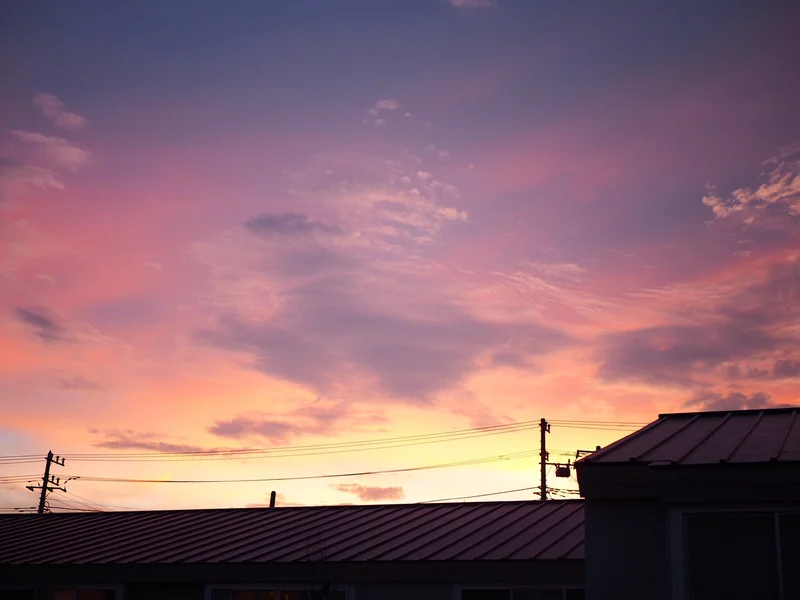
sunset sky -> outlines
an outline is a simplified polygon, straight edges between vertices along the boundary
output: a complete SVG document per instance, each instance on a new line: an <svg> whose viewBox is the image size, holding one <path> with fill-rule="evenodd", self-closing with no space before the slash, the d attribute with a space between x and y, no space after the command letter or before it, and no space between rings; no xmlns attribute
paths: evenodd
<svg viewBox="0 0 800 600"><path fill-rule="evenodd" d="M579 428L569 421L646 423L662 412L800 405L800 4L788 1L565 2L525 0L337 0L70 2L35 0L0 7L0 455L66 455L66 466L53 468L73 494L107 506L144 509L265 504L273 488L284 505L422 501L538 486L538 426L448 441L343 452L341 444L549 419L554 422L548 441L556 461L619 438L635 426ZM355 477L233 484L177 484L92 481L88 478L189 479L279 478L428 466L520 453L522 457L462 466ZM18 464L0 463L0 508L29 507L37 501L16 475L42 476L43 457ZM276 447L275 457L195 461L158 459L159 452ZM145 461L77 460L76 454L151 453ZM333 444L328 450L301 452L286 447ZM533 498L527 489L492 498ZM550 474L553 487L577 487Z"/></svg>

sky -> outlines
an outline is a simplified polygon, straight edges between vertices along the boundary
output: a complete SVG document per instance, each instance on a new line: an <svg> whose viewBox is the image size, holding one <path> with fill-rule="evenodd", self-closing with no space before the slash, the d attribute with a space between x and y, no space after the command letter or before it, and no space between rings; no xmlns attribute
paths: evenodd
<svg viewBox="0 0 800 600"><path fill-rule="evenodd" d="M264 505L274 488L282 505L420 501L523 489L491 498L530 499L538 482L538 419L554 421L548 437L552 460L574 459L574 451L607 444L665 412L800 405L800 80L798 76L800 5L787 1L570 2L520 0L343 0L72 2L33 0L0 9L0 456L37 455L32 461L0 466L0 507L29 507L37 502L21 480L40 476L48 449L67 458L53 473L72 480L52 505L164 508ZM438 442L352 448L351 443L496 426L501 433ZM125 483L90 479L269 479L400 469L391 473L336 478L205 484ZM173 452L273 448L272 452L232 460L174 460ZM147 461L111 461L105 453L147 452ZM577 482L552 478L552 486L573 489ZM632 424L588 428L576 421Z"/></svg>

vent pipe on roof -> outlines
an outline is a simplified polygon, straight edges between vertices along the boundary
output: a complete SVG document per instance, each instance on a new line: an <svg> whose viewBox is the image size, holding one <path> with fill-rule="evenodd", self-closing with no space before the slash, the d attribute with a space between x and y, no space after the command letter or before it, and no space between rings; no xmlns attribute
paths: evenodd
<svg viewBox="0 0 800 600"><path fill-rule="evenodd" d="M276 492L272 491L270 495L270 501L269 505L270 509L275 507L276 499Z"/></svg>

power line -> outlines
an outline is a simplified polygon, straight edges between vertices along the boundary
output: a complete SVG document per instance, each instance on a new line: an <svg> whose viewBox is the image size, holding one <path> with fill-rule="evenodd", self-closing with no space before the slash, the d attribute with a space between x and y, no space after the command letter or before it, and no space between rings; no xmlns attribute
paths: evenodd
<svg viewBox="0 0 800 600"><path fill-rule="evenodd" d="M60 508L66 508L88 510L96 512L106 512L106 509L95 506L90 505L87 503L69 498L62 497L57 500L60 504L66 506L61 506L51 503L51 505Z"/></svg>
<svg viewBox="0 0 800 600"><path fill-rule="evenodd" d="M522 432L534 429L539 425L539 421L523 421L515 423L496 425L443 432L346 442L265 448L219 449L170 452L94 453L69 453L70 460L89 462L123 461L138 462L180 460L221 460L263 458L276 458L290 456L306 456L393 448L470 439L487 435ZM552 420L552 424L565 428L617 431L629 430L646 424L642 423L615 421L602 421ZM39 462L42 458L35 455L9 455L0 457L0 464L26 464Z"/></svg>
<svg viewBox="0 0 800 600"><path fill-rule="evenodd" d="M306 456L325 455L348 452L386 449L452 441L458 441L491 435L528 431L534 427L528 423L480 428L450 432L348 442L267 448L195 451L168 453L120 453L70 454L70 460L89 462L121 461L139 462L180 460L238 460L256 458L276 458L292 456Z"/></svg>
<svg viewBox="0 0 800 600"><path fill-rule="evenodd" d="M504 455L471 459L462 461L404 468L357 472L300 476L269 478L228 479L204 480L150 479L121 478L88 476L70 476L81 481L124 483L163 483L186 484L223 483L244 483L290 481L338 478L421 471L425 470L466 466L509 460L514 460L536 456L536 451L525 451Z"/></svg>
<svg viewBox="0 0 800 600"><path fill-rule="evenodd" d="M116 505L104 503L99 503L79 495L72 491L68 491L66 496L71 496L83 501L89 505L93 505L101 509L106 510L120 509L123 510L141 510L133 507Z"/></svg>
<svg viewBox="0 0 800 600"><path fill-rule="evenodd" d="M537 485L533 487L529 487L485 493L464 496L444 498L431 500L422 501L418 503L429 503L444 502L454 500L459 500L483 497L493 496L518 492L535 490L539 489Z"/></svg>

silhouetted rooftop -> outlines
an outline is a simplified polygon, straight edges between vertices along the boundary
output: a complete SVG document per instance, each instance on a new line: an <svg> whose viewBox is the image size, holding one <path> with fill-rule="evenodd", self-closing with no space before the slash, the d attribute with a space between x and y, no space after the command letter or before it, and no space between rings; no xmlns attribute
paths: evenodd
<svg viewBox="0 0 800 600"><path fill-rule="evenodd" d="M770 409L661 414L658 420L581 460L586 464L605 464L638 463L689 466L693 465L779 463L800 462L800 407Z"/></svg>
<svg viewBox="0 0 800 600"><path fill-rule="evenodd" d="M9 515L0 516L0 564L45 564L286 563L314 560L330 562L417 561L507 561L584 559L584 503L578 500L540 501L264 508Z"/></svg>

